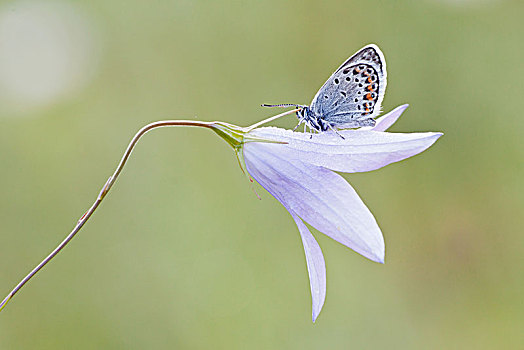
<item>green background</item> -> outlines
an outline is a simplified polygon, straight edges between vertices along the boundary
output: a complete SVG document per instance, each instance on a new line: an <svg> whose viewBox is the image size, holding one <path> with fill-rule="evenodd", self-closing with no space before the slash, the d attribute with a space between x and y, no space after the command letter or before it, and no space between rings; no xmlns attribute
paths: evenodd
<svg viewBox="0 0 524 350"><path fill-rule="evenodd" d="M181 1L98 1L50 2L73 9L83 18L94 53L86 58L90 72L84 83L51 101L26 109L26 101L3 96L0 111L0 292L3 296L65 236L96 197L134 133L148 122L164 119L221 120L246 127L279 111L260 108L260 103L308 103L329 75L350 55L368 43L377 43L386 55L389 83L383 105L386 112L405 102L411 105L391 131L441 131L445 134L431 149L416 157L370 173L344 175L357 190L380 224L386 241L386 265L375 264L314 230L326 258L328 285L326 304L316 323L312 323L309 285L303 250L297 228L287 211L257 184L262 200L258 200L241 172L231 148L208 130L168 129L151 132L142 140L109 196L74 241L12 300L0 314L0 349L444 349L514 349L524 347L524 184L523 100L524 92L524 2L520 1ZM28 2L3 2L0 9L13 13ZM291 129L297 121L292 115L273 124Z"/></svg>

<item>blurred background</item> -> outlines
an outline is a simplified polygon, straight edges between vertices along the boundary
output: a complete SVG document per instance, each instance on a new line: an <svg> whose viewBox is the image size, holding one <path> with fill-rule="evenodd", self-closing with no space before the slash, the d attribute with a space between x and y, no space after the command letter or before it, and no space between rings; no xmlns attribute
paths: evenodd
<svg viewBox="0 0 524 350"><path fill-rule="evenodd" d="M432 148L415 158L369 173L344 175L374 213L386 239L386 265L375 264L314 230L324 252L329 276L326 304L315 325L311 321L311 301L304 254L298 231L291 217L277 201L257 185L262 200L258 200L245 179L229 146L209 131L196 129L165 129L152 132L141 141L108 198L72 243L16 296L0 315L0 349L319 349L365 349L520 348L524 346L524 185L523 99L524 91L524 2L507 0L343 1L58 1L33 1L1 1L0 12L0 300L63 238L93 201L136 131L148 122L163 119L220 120L247 126L281 111L259 108L260 103L309 103L320 86L345 59L367 43L378 43L386 56L388 72L385 112L407 102L411 105L391 131L442 131L445 135ZM293 115L273 124L291 129L297 122Z"/></svg>

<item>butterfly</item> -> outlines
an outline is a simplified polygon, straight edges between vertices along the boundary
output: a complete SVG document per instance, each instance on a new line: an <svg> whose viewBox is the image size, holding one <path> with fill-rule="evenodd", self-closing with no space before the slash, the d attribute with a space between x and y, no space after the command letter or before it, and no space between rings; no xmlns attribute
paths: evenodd
<svg viewBox="0 0 524 350"><path fill-rule="evenodd" d="M299 122L296 128L303 123L312 130L319 132L326 131L330 129L336 132L337 129L354 128L376 125L374 118L381 112L381 104L385 94L387 73L385 60L382 51L373 43L362 48L341 65L324 84L315 95L310 105L286 104L271 105L263 104L264 107L296 107L300 109L296 112Z"/></svg>

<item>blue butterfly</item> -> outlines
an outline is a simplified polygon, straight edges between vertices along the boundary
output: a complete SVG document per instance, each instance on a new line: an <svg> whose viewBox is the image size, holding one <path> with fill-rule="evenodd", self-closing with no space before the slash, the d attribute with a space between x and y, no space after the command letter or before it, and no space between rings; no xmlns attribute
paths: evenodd
<svg viewBox="0 0 524 350"><path fill-rule="evenodd" d="M376 45L371 44L362 48L339 67L324 84L313 98L310 106L294 104L261 105L265 107L296 107L300 109L296 113L299 120L297 127L303 123L311 129L318 132L332 130L368 126L375 126L374 118L380 113L386 87L386 65L383 53Z"/></svg>

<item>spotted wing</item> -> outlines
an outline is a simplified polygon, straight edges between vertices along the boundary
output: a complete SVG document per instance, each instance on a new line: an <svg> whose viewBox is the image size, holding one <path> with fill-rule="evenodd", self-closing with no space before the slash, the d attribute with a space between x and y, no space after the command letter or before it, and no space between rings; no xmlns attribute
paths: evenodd
<svg viewBox="0 0 524 350"><path fill-rule="evenodd" d="M311 104L311 110L318 117L336 128L347 128L374 125L374 117L379 114L386 87L386 66L384 57L380 49L375 45L371 44L362 48L337 69L316 94Z"/></svg>

